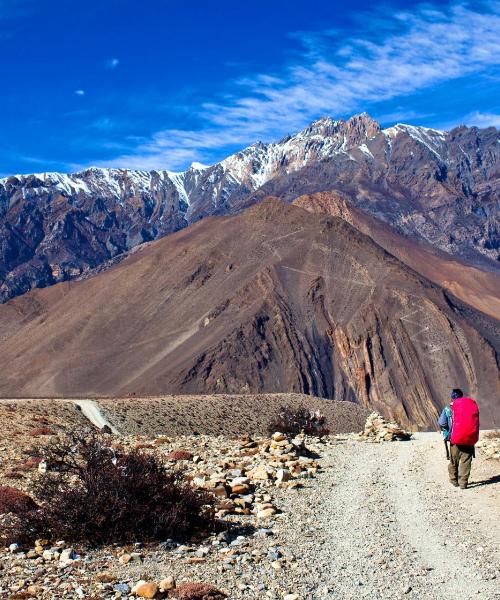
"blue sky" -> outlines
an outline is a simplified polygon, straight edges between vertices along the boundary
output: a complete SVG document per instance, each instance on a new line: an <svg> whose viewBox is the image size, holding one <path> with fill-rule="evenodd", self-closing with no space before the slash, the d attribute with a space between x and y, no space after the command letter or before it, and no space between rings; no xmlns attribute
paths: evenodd
<svg viewBox="0 0 500 600"><path fill-rule="evenodd" d="M61 170L70 172L92 165L134 168L182 170L193 161L212 163L257 140L274 141L322 116L346 117L365 110L387 126L399 121L448 129L458 124L500 127L500 1L466 3L391 1L385 3L321 0L254 0L246 2L211 0L0 0L0 71L2 86L0 97L0 174Z"/></svg>

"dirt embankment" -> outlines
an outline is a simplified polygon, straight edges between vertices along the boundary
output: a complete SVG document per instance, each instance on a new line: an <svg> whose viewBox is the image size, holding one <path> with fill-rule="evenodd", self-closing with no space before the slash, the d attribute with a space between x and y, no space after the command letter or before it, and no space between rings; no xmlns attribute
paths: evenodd
<svg viewBox="0 0 500 600"><path fill-rule="evenodd" d="M302 405L312 410L319 410L326 416L331 433L341 433L359 431L363 428L368 412L365 408L350 402L337 402L304 395L290 394L201 395L193 396L186 395L143 398L98 399L98 404L111 423L122 433L151 436L156 434L177 435L184 435L196 432L203 434L237 436L247 433L254 435L267 435L270 422L275 419L280 409L285 406L298 407Z"/></svg>

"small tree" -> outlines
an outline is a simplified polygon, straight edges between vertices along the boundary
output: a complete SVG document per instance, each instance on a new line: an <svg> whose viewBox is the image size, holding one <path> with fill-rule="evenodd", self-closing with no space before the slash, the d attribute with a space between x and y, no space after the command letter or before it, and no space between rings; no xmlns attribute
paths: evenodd
<svg viewBox="0 0 500 600"><path fill-rule="evenodd" d="M270 424L268 430L270 434L278 431L290 435L297 435L301 433L313 436L321 437L329 434L326 417L318 411L313 411L303 406L296 408L292 406L286 406L281 408L274 420Z"/></svg>
<svg viewBox="0 0 500 600"><path fill-rule="evenodd" d="M74 435L58 441L48 448L46 458L50 471L45 475L39 477L34 487L34 495L40 505L18 516L13 536L17 534L18 541L44 537L97 544L119 542L164 540L168 538L187 539L195 533L208 528L213 524L213 497L206 492L194 489L184 481L182 473L168 472L164 464L155 457L137 451L116 451L107 446L105 438L93 435Z"/></svg>

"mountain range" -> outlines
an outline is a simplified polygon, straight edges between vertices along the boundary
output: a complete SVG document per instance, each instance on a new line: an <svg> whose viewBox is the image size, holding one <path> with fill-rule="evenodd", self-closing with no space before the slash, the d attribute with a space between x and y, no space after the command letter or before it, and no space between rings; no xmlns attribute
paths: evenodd
<svg viewBox="0 0 500 600"><path fill-rule="evenodd" d="M90 168L75 174L46 173L7 177L0 180L0 302L32 289L78 277L144 242L160 238L207 216L234 214L269 195L291 201L304 194L333 190L339 193L356 207L388 224L400 233L424 240L436 247L490 271L498 271L499 243L498 221L499 165L499 135L495 128L482 129L461 127L447 132L401 124L385 129L365 113L346 120L320 119L299 133L272 144L257 143L210 167L195 163L186 172L154 171Z"/></svg>
<svg viewBox="0 0 500 600"><path fill-rule="evenodd" d="M271 197L234 217L209 217L161 240L144 244L122 262L90 278L35 290L0 306L0 396L140 396L165 393L239 393L267 391L293 391L341 400L353 400L418 427L434 424L441 399L446 397L451 382L474 392L480 398L483 424L494 424L500 391L495 349L500 346L499 322L468 306L413 271L343 219L297 207Z"/></svg>
<svg viewBox="0 0 500 600"><path fill-rule="evenodd" d="M483 427L500 425L500 287L498 247L499 136L497 130L460 127L448 132L402 124L386 129L363 113L346 120L320 119L299 133L273 144L255 144L210 167L195 163L183 173L92 168L72 175L53 173L13 176L0 180L0 368L0 396L97 396L295 391L340 400L351 400L417 427L432 427L451 386L461 386L480 401Z"/></svg>

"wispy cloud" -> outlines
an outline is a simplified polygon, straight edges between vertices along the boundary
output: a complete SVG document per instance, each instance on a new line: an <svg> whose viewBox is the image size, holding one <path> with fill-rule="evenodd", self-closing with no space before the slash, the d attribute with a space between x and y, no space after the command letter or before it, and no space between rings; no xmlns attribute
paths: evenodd
<svg viewBox="0 0 500 600"><path fill-rule="evenodd" d="M101 116L92 122L92 126L96 129L103 130L109 130L113 128L113 124L112 120L108 117L105 116Z"/></svg>
<svg viewBox="0 0 500 600"><path fill-rule="evenodd" d="M182 168L190 161L209 161L214 154L234 145L245 145L260 139L269 140L295 130L322 114L341 115L365 108L368 104L405 96L434 85L469 75L482 73L500 62L500 2L488 2L472 8L465 4L437 5L422 5L411 13L401 12L387 20L374 13L366 21L370 27L348 38L338 36L337 31L303 32L292 34L301 43L301 50L281 72L255 74L228 83L224 96L216 101L202 104L195 112L202 125L197 130L169 129L159 131L124 154L110 161L109 165L143 168Z"/></svg>
<svg viewBox="0 0 500 600"><path fill-rule="evenodd" d="M84 96L85 94L85 90L81 89L78 89L73 92L78 96Z"/></svg>
<svg viewBox="0 0 500 600"><path fill-rule="evenodd" d="M44 171L48 168L54 168L55 170L59 170L61 165L61 161L45 158L38 157L27 155L19 155L17 158L22 161L34 165L36 169L39 166L43 166ZM66 163L66 166L69 171L74 172L82 169L82 165L75 163Z"/></svg>
<svg viewBox="0 0 500 600"><path fill-rule="evenodd" d="M109 69L114 69L119 65L120 61L119 59L115 58L111 58L106 61L106 67Z"/></svg>
<svg viewBox="0 0 500 600"><path fill-rule="evenodd" d="M489 112L474 111L465 116L462 120L462 123L469 126L486 127L492 127L500 128L500 114L493 113Z"/></svg>

